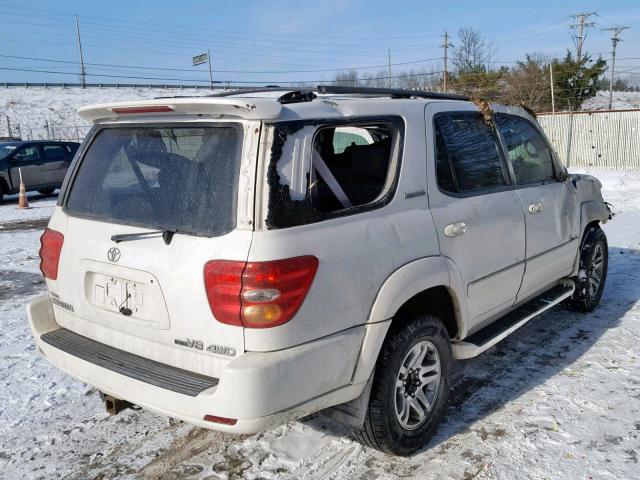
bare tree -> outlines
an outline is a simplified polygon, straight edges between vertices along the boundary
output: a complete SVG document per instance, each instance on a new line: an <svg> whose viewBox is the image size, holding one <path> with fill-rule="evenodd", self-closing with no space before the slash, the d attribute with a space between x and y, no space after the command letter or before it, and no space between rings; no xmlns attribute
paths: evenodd
<svg viewBox="0 0 640 480"><path fill-rule="evenodd" d="M359 83L359 76L357 70L350 70L336 73L333 83L337 85L348 86L357 86Z"/></svg>
<svg viewBox="0 0 640 480"><path fill-rule="evenodd" d="M458 74L467 72L487 70L492 57L494 53L493 45L489 42L482 38L481 34L471 27L463 27L458 32L458 39L454 48L453 64Z"/></svg>
<svg viewBox="0 0 640 480"><path fill-rule="evenodd" d="M509 71L505 78L506 82L503 94L503 103L524 104L537 111L546 111L551 110L551 88L549 78L549 65L547 60L541 53L531 54L527 54L525 61L519 61L517 65Z"/></svg>
<svg viewBox="0 0 640 480"><path fill-rule="evenodd" d="M427 91L437 91L440 87L442 80L442 76L440 71L434 68L428 69L424 68L420 70L411 70L407 72L403 72L396 80L399 88Z"/></svg>

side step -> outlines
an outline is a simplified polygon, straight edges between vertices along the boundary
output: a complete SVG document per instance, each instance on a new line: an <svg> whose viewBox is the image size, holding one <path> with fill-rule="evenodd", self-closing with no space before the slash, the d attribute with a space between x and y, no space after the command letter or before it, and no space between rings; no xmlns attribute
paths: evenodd
<svg viewBox="0 0 640 480"><path fill-rule="evenodd" d="M575 283L570 280L565 280L542 294L523 304L499 319L473 334L462 341L452 343L452 351L454 359L466 359L474 357L488 349L512 333L533 318L561 302L572 295L575 289Z"/></svg>

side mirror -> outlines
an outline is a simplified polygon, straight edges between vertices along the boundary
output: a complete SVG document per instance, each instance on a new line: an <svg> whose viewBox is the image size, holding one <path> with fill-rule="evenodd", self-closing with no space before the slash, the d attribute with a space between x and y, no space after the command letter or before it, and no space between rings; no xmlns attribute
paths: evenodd
<svg viewBox="0 0 640 480"><path fill-rule="evenodd" d="M562 182L564 182L568 181L571 177L571 176L566 170L562 170L559 175Z"/></svg>

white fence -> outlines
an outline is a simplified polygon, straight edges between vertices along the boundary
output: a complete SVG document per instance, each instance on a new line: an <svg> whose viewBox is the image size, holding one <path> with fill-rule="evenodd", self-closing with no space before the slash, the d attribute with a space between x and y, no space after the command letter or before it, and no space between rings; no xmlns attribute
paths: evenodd
<svg viewBox="0 0 640 480"><path fill-rule="evenodd" d="M547 114L538 116L538 121L561 158L564 164L570 167L601 168L640 171L640 110L623 111L581 112L571 114L565 113L553 115Z"/></svg>

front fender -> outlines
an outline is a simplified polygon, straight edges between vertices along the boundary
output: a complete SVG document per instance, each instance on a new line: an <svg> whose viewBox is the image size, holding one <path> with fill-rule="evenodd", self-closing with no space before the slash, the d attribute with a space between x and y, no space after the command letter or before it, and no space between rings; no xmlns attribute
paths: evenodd
<svg viewBox="0 0 640 480"><path fill-rule="evenodd" d="M585 231L587 225L595 221L607 221L610 217L611 214L607 206L603 201L592 200L581 203L581 232Z"/></svg>

